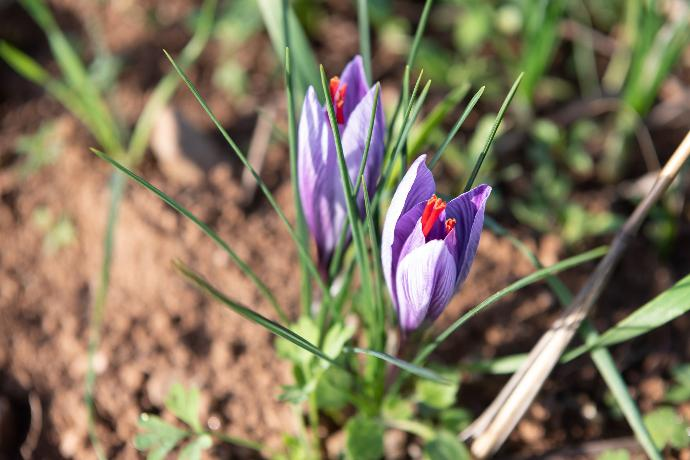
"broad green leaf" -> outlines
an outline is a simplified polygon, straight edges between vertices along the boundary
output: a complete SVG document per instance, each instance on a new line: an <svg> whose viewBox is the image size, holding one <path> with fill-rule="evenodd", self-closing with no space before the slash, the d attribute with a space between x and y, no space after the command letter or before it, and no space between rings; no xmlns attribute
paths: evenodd
<svg viewBox="0 0 690 460"><path fill-rule="evenodd" d="M140 431L135 438L134 444L137 449L141 451L149 451L147 455L147 459L152 460L161 460L181 441L190 434L189 433L170 424L159 417L154 415L143 413L140 417L138 425Z"/></svg>
<svg viewBox="0 0 690 460"><path fill-rule="evenodd" d="M199 419L199 410L200 394L198 388L190 388L188 391L184 386L179 383L175 383L171 388L169 393L165 401L165 407L169 410L179 419L191 427L197 433L203 431Z"/></svg>
<svg viewBox="0 0 690 460"><path fill-rule="evenodd" d="M690 275L687 275L673 286L665 291L602 334L600 338L594 343L581 346L565 354L563 359L568 361L590 350L600 347L606 347L626 341L646 333L663 325L684 314L690 310Z"/></svg>
<svg viewBox="0 0 690 460"><path fill-rule="evenodd" d="M384 425L379 421L360 414L350 419L345 426L346 443L345 450L345 457L349 460L379 460L383 455L383 445Z"/></svg>
<svg viewBox="0 0 690 460"><path fill-rule="evenodd" d="M202 434L194 439L190 442L180 451L179 458L181 460L201 460L202 451L208 449L213 445L213 441L210 435L206 434Z"/></svg>
<svg viewBox="0 0 690 460"><path fill-rule="evenodd" d="M440 431L436 437L424 446L424 456L425 460L472 460L468 450L463 443L459 442L457 435L447 431Z"/></svg>
<svg viewBox="0 0 690 460"><path fill-rule="evenodd" d="M201 290L233 311L245 318L263 327L272 333L291 342L318 357L334 365L339 366L339 364L325 354L313 344L294 332L235 301L229 298L224 294L218 290L198 274L181 262L176 262L176 267L180 272L184 276L194 284Z"/></svg>
<svg viewBox="0 0 690 460"><path fill-rule="evenodd" d="M662 449L667 446L679 449L690 446L690 437L688 434L689 427L676 412L672 407L661 407L649 413L644 416L644 422L648 429L657 448Z"/></svg>
<svg viewBox="0 0 690 460"><path fill-rule="evenodd" d="M439 384L435 382L427 380L418 380L415 385L415 399L417 402L434 409L441 410L448 408L454 405L456 400L456 396L459 388L459 377L456 371L445 369L438 372L452 384Z"/></svg>

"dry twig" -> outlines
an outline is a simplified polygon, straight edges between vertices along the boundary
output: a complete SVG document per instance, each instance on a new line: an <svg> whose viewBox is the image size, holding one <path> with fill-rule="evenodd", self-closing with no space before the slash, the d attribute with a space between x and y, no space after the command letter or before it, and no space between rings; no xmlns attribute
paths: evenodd
<svg viewBox="0 0 690 460"><path fill-rule="evenodd" d="M477 420L460 435L465 439L475 437L470 450L477 458L485 458L498 450L528 408L557 362L584 318L588 315L604 288L614 268L650 210L666 190L690 155L690 133L689 131L659 174L653 186L645 198L638 206L615 237L609 252L597 267L571 304L540 339L518 371L511 378L493 402Z"/></svg>

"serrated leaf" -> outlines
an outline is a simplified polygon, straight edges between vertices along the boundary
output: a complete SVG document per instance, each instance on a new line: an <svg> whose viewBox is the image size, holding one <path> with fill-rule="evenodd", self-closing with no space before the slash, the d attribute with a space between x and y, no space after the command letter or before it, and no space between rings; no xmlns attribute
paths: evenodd
<svg viewBox="0 0 690 460"><path fill-rule="evenodd" d="M473 418L472 414L468 410L460 408L449 408L440 412L439 417L440 422L443 427L452 432L459 432L465 429L472 422Z"/></svg>
<svg viewBox="0 0 690 460"><path fill-rule="evenodd" d="M324 340L323 349L324 353L333 359L336 359L342 351L345 345L355 333L355 326L351 324L335 323L329 330Z"/></svg>
<svg viewBox="0 0 690 460"><path fill-rule="evenodd" d="M382 458L384 452L383 445L384 425L378 420L361 415L357 415L349 420L345 427L346 440L345 455L346 459L351 460L377 460Z"/></svg>
<svg viewBox="0 0 690 460"><path fill-rule="evenodd" d="M645 425L646 425L657 448L662 449L667 446L671 446L678 449L690 446L690 442L689 427L676 412L672 407L661 407L643 416Z"/></svg>
<svg viewBox="0 0 690 460"><path fill-rule="evenodd" d="M318 381L316 392L317 404L321 409L336 411L343 409L350 401L349 391L352 385L352 376L348 373L341 369L331 366L326 370Z"/></svg>
<svg viewBox="0 0 690 460"><path fill-rule="evenodd" d="M398 420L409 420L413 418L414 414L414 410L413 403L396 395L388 395L384 400L382 407L382 414L385 419Z"/></svg>
<svg viewBox="0 0 690 460"><path fill-rule="evenodd" d="M159 417L154 415L143 413L140 417L138 424L140 432L135 438L134 444L136 449L143 451L149 451L146 458L152 460L162 459L181 441L188 436L188 432L172 425Z"/></svg>
<svg viewBox="0 0 690 460"><path fill-rule="evenodd" d="M179 383L175 383L170 390L165 402L165 407L169 410L179 419L191 427L196 432L203 431L198 417L199 409L200 394L198 389L194 388L187 389Z"/></svg>
<svg viewBox="0 0 690 460"><path fill-rule="evenodd" d="M429 442L424 447L424 456L425 460L470 460L471 458L467 448L458 439L456 435L446 431L441 431L436 438Z"/></svg>
<svg viewBox="0 0 690 460"><path fill-rule="evenodd" d="M209 448L213 445L213 441L210 435L204 434L199 436L194 439L189 443L180 451L179 458L181 460L200 460L201 458L202 451Z"/></svg>
<svg viewBox="0 0 690 460"><path fill-rule="evenodd" d="M450 407L454 405L459 387L459 378L457 372L447 369L438 371L437 369L438 374L444 376L449 383L447 384L439 384L435 382L427 380L417 380L415 387L415 400L419 403L423 404L434 409L441 410Z"/></svg>
<svg viewBox="0 0 690 460"><path fill-rule="evenodd" d="M305 364L311 359L313 355L307 351L295 345L290 341L286 339L279 338L276 342L276 351L280 357L288 360L297 365ZM313 343L318 342L318 327L312 319L306 316L301 316L298 321L290 325L290 330L302 337L306 340Z"/></svg>

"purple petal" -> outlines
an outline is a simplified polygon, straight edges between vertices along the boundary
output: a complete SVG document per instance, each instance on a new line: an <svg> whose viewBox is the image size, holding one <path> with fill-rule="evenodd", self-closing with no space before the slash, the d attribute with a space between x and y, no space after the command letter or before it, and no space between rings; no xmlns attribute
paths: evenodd
<svg viewBox="0 0 690 460"><path fill-rule="evenodd" d="M421 215L413 220L409 218L407 224L401 223L400 230L398 227L401 217L416 205L426 201L435 192L435 183L432 175L425 163L426 155L420 155L410 167L397 188L387 212L382 233L381 254L384 276L391 295L395 303L395 281L393 267L397 263L399 252L393 253L393 243L397 240L396 235L401 234L403 243Z"/></svg>
<svg viewBox="0 0 690 460"><path fill-rule="evenodd" d="M455 234L455 258L458 270L456 282L458 289L469 274L470 268L475 257L483 226L485 205L491 191L491 186L483 184L450 201L445 209L447 217L456 219Z"/></svg>
<svg viewBox="0 0 690 460"><path fill-rule="evenodd" d="M336 194L332 180L334 171L337 172L334 141L324 111L317 98L314 90L311 86L306 93L298 130L298 178L301 201L307 224L315 240L319 253L319 260L321 264L330 257L335 244L333 235L341 230L334 230L335 221L331 204L337 200Z"/></svg>
<svg viewBox="0 0 690 460"><path fill-rule="evenodd" d="M357 55L347 64L340 77L341 84L347 84L345 97L345 101L343 109L345 120L348 120L351 114L364 96L365 96L369 88L364 70L363 62L361 56Z"/></svg>
<svg viewBox="0 0 690 460"><path fill-rule="evenodd" d="M427 317L429 311L443 310L455 291L455 278L456 268L453 255L449 252L443 240L433 240L414 249L401 259L396 276L396 289L398 293L398 311L400 327L405 332L410 332L418 328Z"/></svg>
<svg viewBox="0 0 690 460"><path fill-rule="evenodd" d="M376 92L373 86L360 102L347 120L342 136L342 141L344 153L350 177L353 185L356 183L358 173L366 145L374 99ZM364 171L364 177L370 196L374 193L376 184L378 180L383 160L384 150L385 122L381 102L379 95L367 160ZM358 203L362 213L364 206L363 196L360 191Z"/></svg>

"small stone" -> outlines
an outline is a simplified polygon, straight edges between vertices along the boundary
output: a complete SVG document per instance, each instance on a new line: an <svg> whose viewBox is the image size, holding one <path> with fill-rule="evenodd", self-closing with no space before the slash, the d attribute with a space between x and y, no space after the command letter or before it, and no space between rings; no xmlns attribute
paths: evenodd
<svg viewBox="0 0 690 460"><path fill-rule="evenodd" d="M158 116L151 137L151 149L158 161L162 172L170 179L184 186L198 185L204 181L207 172L222 158L216 146L203 134L196 130L184 117L182 113L166 107Z"/></svg>
<svg viewBox="0 0 690 460"><path fill-rule="evenodd" d="M345 446L345 433L343 430L334 433L326 439L325 446L328 454L328 458L339 458L344 450Z"/></svg>
<svg viewBox="0 0 690 460"><path fill-rule="evenodd" d="M518 426L518 432L520 436L524 441L528 443L532 443L537 441L543 438L544 434L544 430L542 426L530 420L522 420Z"/></svg>

